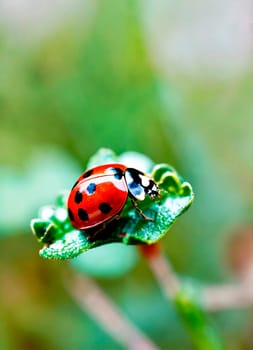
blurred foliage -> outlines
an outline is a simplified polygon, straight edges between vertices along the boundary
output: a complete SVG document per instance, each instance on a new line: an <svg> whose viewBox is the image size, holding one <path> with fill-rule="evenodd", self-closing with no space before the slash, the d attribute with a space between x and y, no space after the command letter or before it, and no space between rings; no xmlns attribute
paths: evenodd
<svg viewBox="0 0 253 350"><path fill-rule="evenodd" d="M88 35L84 35L85 24L79 23L71 24L65 30L57 32L47 41L41 43L33 50L18 56L20 61L15 65L16 49L7 47L2 59L9 59L2 67L3 71L2 86L2 132L8 136L9 131L15 138L8 141L22 144L24 139L29 140L25 146L31 148L35 144L45 143L62 144L82 161L102 145L106 146L110 142L111 148L121 151L133 147L152 155L154 155L153 144L156 144L156 149L162 160L168 150L166 138L159 120L162 112L157 92L157 84L144 48L136 15L132 7L126 2L111 1L111 5L102 1ZM13 123L19 131L13 135ZM10 147L8 151L13 152L17 147ZM6 155L16 160L15 154ZM11 68L11 74L7 73ZM21 114L26 118L20 118ZM9 61L12 56L13 62Z"/></svg>
<svg viewBox="0 0 253 350"><path fill-rule="evenodd" d="M1 198L4 204L1 208L0 213L0 235L7 235L19 232L21 230L27 230L31 217L37 213L38 202L41 205L45 204L45 201L53 201L55 197L59 192L59 188L69 188L79 169L78 163L62 151L50 148L44 148L44 150L34 152L33 156L28 159L23 171L14 169L9 166L3 167L0 166L0 188Z"/></svg>
<svg viewBox="0 0 253 350"><path fill-rule="evenodd" d="M146 27L140 19L143 15L136 1L99 1L87 21L84 13L57 26L46 36L28 45L25 37L18 41L2 24L0 38L0 189L1 206L0 217L1 246L0 277L1 288L0 295L0 349L98 349L102 343L104 349L117 349L117 345L92 321L75 307L62 288L61 275L67 264L41 260L37 255L37 244L31 239L28 224L40 205L51 202L60 189L70 187L73 181L83 169L90 155L101 146L113 148L118 154L130 148L148 154L154 161L172 164L192 183L196 196L196 201L190 212L184 215L163 243L177 271L210 282L230 278L224 260L225 246L231 231L237 226L252 222L252 147L252 67L240 75L225 79L204 80L204 71L193 78L182 74L172 66L155 67L153 47ZM144 263L140 262L124 277L98 281L135 323L158 343L161 349L191 349L190 344L172 307L165 302ZM250 330L249 310L223 312L215 317L230 350L249 349ZM64 331L72 337L61 337Z"/></svg>

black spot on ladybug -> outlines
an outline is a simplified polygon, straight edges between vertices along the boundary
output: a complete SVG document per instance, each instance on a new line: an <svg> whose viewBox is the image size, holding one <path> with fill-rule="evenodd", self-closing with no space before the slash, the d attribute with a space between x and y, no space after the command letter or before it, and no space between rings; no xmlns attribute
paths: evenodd
<svg viewBox="0 0 253 350"><path fill-rule="evenodd" d="M93 194L96 190L96 184L94 183L90 183L87 188L88 189L86 189L89 194Z"/></svg>
<svg viewBox="0 0 253 350"><path fill-rule="evenodd" d="M89 220L89 217L87 211L81 208L79 208L78 211L78 216L81 220L85 221Z"/></svg>
<svg viewBox="0 0 253 350"><path fill-rule="evenodd" d="M94 170L89 170L85 172L83 176L83 178L86 178L92 175L93 171Z"/></svg>
<svg viewBox="0 0 253 350"><path fill-rule="evenodd" d="M71 209L68 208L68 214L71 221L75 220L74 219L73 213L72 213Z"/></svg>
<svg viewBox="0 0 253 350"><path fill-rule="evenodd" d="M99 210L104 214L105 214L109 213L112 209L112 208L109 204L104 202L105 203L101 203L99 206Z"/></svg>
<svg viewBox="0 0 253 350"><path fill-rule="evenodd" d="M75 199L74 197L75 203L79 204L80 202L81 204L81 202L83 198L82 193L79 191L77 191L75 195Z"/></svg>
<svg viewBox="0 0 253 350"><path fill-rule="evenodd" d="M78 183L78 179L73 186L72 189L74 189L74 188Z"/></svg>

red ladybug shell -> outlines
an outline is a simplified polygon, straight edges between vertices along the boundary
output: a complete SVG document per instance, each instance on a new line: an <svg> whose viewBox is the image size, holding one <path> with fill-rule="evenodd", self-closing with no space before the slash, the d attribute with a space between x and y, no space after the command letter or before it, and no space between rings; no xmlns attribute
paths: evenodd
<svg viewBox="0 0 253 350"><path fill-rule="evenodd" d="M121 212L128 198L128 188L124 176L124 172L128 168L121 164L105 164L107 165L98 166L88 170L81 175L71 190L68 200L68 209L69 217L74 227L81 230L91 228L108 221Z"/></svg>

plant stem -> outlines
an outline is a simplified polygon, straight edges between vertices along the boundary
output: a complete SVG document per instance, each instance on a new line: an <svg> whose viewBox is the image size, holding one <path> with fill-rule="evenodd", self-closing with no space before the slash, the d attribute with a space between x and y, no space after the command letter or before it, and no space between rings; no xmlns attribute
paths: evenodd
<svg viewBox="0 0 253 350"><path fill-rule="evenodd" d="M65 279L65 284L66 288L75 301L83 311L87 312L93 319L97 321L108 334L127 349L134 350L158 350L158 347L148 338L136 326L132 324L130 320L126 318L113 302L111 301L94 281L86 276L75 273L69 281L69 277Z"/></svg>
<svg viewBox="0 0 253 350"><path fill-rule="evenodd" d="M173 270L169 262L166 257L160 252L160 247L157 243L149 246L147 245L140 246L139 248L143 256L146 258L153 273L162 290L169 299L173 298L176 295L180 288L180 282Z"/></svg>
<svg viewBox="0 0 253 350"><path fill-rule="evenodd" d="M198 299L194 290L190 290L183 284L181 284L165 256L161 252L158 245L156 244L149 246L141 246L140 249L143 255L147 260L152 271L161 289L174 306L185 325L186 328L197 350L223 350L224 348L223 343L215 327L206 315Z"/></svg>
<svg viewBox="0 0 253 350"><path fill-rule="evenodd" d="M253 303L253 282L251 283L242 283L239 285L232 285L227 284L207 287L203 289L203 301L205 308L209 311L216 311L225 309L236 308L240 308L248 306Z"/></svg>
<svg viewBox="0 0 253 350"><path fill-rule="evenodd" d="M210 311L216 311L224 309L233 308L239 308L246 307L253 304L253 260L244 276L239 283L235 284L227 284L212 286L205 287L203 290L203 303L206 309Z"/></svg>

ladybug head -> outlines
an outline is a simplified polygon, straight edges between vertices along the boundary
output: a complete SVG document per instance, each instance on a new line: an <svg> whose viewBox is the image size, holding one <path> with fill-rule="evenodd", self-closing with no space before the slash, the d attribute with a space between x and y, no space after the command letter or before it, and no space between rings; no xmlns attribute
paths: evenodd
<svg viewBox="0 0 253 350"><path fill-rule="evenodd" d="M131 197L137 200L144 200L146 195L148 195L152 198L153 198L159 195L159 191L158 187L154 181L150 178L140 171L133 168L128 168L125 172L125 178L128 188L129 193Z"/></svg>

